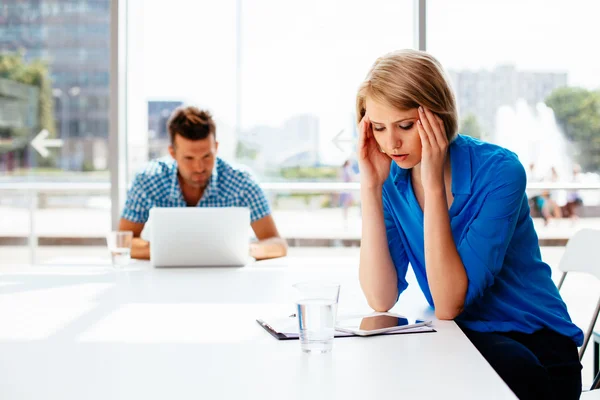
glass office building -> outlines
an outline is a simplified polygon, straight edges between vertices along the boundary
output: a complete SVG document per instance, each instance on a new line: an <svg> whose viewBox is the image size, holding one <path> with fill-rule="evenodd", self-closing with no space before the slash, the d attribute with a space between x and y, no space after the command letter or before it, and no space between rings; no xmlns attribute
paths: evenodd
<svg viewBox="0 0 600 400"><path fill-rule="evenodd" d="M75 1L53 0L4 0L0 6L0 53L4 56L21 54L25 65L43 61L48 68L55 124L51 136L64 140L62 150L53 154L46 164L67 171L82 171L103 170L107 168L106 156L107 152L109 94L109 58L110 0L87 0Z"/></svg>

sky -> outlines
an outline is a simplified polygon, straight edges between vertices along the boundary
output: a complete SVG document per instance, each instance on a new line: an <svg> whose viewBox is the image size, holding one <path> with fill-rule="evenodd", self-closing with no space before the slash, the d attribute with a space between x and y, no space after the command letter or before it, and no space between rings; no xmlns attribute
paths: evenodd
<svg viewBox="0 0 600 400"><path fill-rule="evenodd" d="M347 156L333 146L330 139L342 129L351 130L356 90L376 57L394 49L414 47L414 0L372 0L368 3L359 0L241 0L240 55L237 59L236 0L130 0L130 32L134 31L135 49L129 79L140 79L138 95L150 99L179 99L211 109L220 123L234 128L237 108L236 63L240 59L240 119L242 130L258 125L278 126L294 115L309 113L318 115L321 123L321 148L325 161L337 162ZM600 2L592 0L510 0L496 1L456 0L428 0L428 51L438 58L447 69L490 69L501 64L514 64L521 70L568 72L569 84L600 89L600 52L594 50L600 35L600 26L596 19L600 12Z"/></svg>

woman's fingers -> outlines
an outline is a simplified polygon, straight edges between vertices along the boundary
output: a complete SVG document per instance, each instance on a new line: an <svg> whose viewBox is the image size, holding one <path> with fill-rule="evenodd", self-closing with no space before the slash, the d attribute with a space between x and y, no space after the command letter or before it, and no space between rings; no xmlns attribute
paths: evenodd
<svg viewBox="0 0 600 400"><path fill-rule="evenodd" d="M440 129L440 131L445 135L443 136L447 138L444 122L444 121L437 115L435 116L438 122Z"/></svg>
<svg viewBox="0 0 600 400"><path fill-rule="evenodd" d="M366 139L368 139L373 136L371 133L371 120L370 120L368 115L366 113L363 119L365 120L365 135Z"/></svg>
<svg viewBox="0 0 600 400"><path fill-rule="evenodd" d="M417 122L417 129L420 136L422 145L423 151L424 154L428 154L430 151L431 147L429 138L422 123L420 119Z"/></svg>
<svg viewBox="0 0 600 400"><path fill-rule="evenodd" d="M431 123L434 128L434 135L437 142L441 150L445 151L447 144L447 138L444 125L442 119L437 115L433 113L429 110L426 110L429 119Z"/></svg>
<svg viewBox="0 0 600 400"><path fill-rule="evenodd" d="M443 151L445 151L447 143L447 140L443 124L444 123L440 124L441 118L440 118L428 109L420 107L419 112L424 129L427 134L431 146L438 148Z"/></svg>
<svg viewBox="0 0 600 400"><path fill-rule="evenodd" d="M419 120L421 123L422 129L424 132L424 136L426 136L428 143L431 148L437 147L437 142L435 138L432 125L425 111L424 107L419 107L419 116L420 116Z"/></svg>
<svg viewBox="0 0 600 400"><path fill-rule="evenodd" d="M361 120L359 124L358 147L358 153L361 158L366 158L366 140L367 142L366 133L366 118L367 120L366 114Z"/></svg>

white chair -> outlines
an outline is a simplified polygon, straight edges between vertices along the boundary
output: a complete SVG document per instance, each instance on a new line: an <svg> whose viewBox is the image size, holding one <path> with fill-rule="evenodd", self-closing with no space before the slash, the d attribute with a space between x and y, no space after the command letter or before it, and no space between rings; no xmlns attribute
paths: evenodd
<svg viewBox="0 0 600 400"><path fill-rule="evenodd" d="M580 399L581 400L600 400L600 390L591 390L593 391L582 392Z"/></svg>
<svg viewBox="0 0 600 400"><path fill-rule="evenodd" d="M564 254L559 263L559 268L562 273L558 286L559 291L564 282L568 272L577 272L590 274L600 280L600 230L588 229L582 229L574 234L567 243ZM585 333L584 342L579 351L579 358L581 360L591 336L600 311L600 298L599 298L591 321ZM591 389L596 389L600 386L598 376L596 376Z"/></svg>
<svg viewBox="0 0 600 400"><path fill-rule="evenodd" d="M598 390L600 387L600 374L597 373L591 387L589 391L586 391L582 392L580 399L585 400L600 400L600 390Z"/></svg>

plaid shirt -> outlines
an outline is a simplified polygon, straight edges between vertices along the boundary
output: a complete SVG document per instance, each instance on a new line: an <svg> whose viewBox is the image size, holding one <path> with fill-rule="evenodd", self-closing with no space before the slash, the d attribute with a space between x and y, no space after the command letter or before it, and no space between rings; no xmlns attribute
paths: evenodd
<svg viewBox="0 0 600 400"><path fill-rule="evenodd" d="M137 174L128 193L127 199L122 214L122 218L138 223L146 223L149 217L149 210L153 207L187 207L179 184L177 164L173 159L159 159L150 162L144 170ZM236 169L218 157L217 161L208 185L197 205L199 207L249 207L252 223L271 214L270 207L263 191L247 172Z"/></svg>

